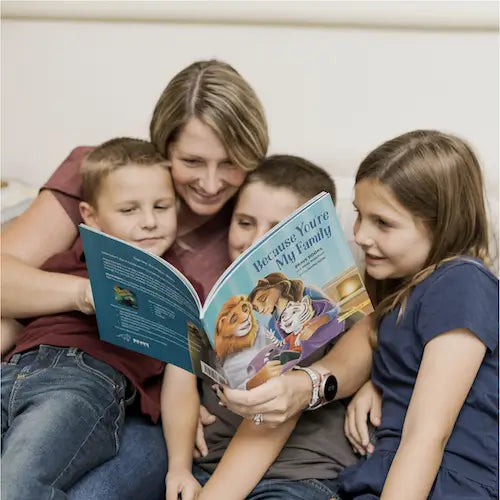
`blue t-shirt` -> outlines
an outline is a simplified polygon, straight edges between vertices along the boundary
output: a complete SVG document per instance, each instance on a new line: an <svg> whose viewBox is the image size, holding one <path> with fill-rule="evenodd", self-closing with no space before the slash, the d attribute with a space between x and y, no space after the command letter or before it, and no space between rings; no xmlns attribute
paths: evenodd
<svg viewBox="0 0 500 500"><path fill-rule="evenodd" d="M343 476L343 488L355 498L378 498L400 441L403 425L426 344L438 335L454 329L467 328L485 344L487 351L470 391L459 414L452 433L445 449L441 466L430 496L434 500L448 498L498 498L498 347L499 309L498 280L480 261L467 258L460 258L443 264L411 292L404 315L396 325L399 308L382 318L378 334L378 347L373 356L372 381L382 390L382 421L377 433L377 441L373 455L363 462L346 470Z"/></svg>

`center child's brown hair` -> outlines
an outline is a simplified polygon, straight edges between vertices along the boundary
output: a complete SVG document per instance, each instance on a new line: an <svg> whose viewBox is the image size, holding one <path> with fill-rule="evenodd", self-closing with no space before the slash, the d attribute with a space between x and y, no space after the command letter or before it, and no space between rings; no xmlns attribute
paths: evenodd
<svg viewBox="0 0 500 500"><path fill-rule="evenodd" d="M168 169L170 164L156 149L154 145L147 141L139 139L123 137L124 138L117 138L107 141L90 151L83 160L81 172L82 176L82 182L83 200L90 204L91 206L96 207L103 180L112 172L122 167L131 165L151 167L152 166L162 166Z"/></svg>
<svg viewBox="0 0 500 500"><path fill-rule="evenodd" d="M249 174L244 185L256 182L261 182L266 185L271 187L288 189L305 201L307 201L323 191L329 192L335 205L336 201L336 191L334 182L326 171L305 159L300 157L289 155L273 155L266 158L257 169Z"/></svg>

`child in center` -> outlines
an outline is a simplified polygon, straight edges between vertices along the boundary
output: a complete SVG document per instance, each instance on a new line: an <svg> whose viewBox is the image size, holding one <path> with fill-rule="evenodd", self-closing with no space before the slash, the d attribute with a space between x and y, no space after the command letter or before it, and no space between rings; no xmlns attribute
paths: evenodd
<svg viewBox="0 0 500 500"><path fill-rule="evenodd" d="M1 430L2 444L2 498L37 500L41 498L66 498L65 491L84 474L115 455L119 448L125 407L137 399L142 412L156 422L160 414L160 392L164 363L99 340L92 297L81 241L79 237L71 250L55 255L44 264L42 269L80 277L79 285L86 289L89 315L73 311L30 318L15 347L2 366L1 396L2 414ZM175 240L177 227L176 200L168 164L151 143L136 139L122 138L109 141L94 149L86 156L82 168L84 202L80 203L81 216L86 224L160 256L164 254Z"/></svg>
<svg viewBox="0 0 500 500"><path fill-rule="evenodd" d="M343 433L344 407L341 401L303 414L295 427L296 420L285 425L285 429L279 432L265 425L258 427L251 421L242 419L218 404L217 396L208 384L202 383L199 397L195 376L172 365L167 365L162 392L163 423L169 458L169 468L166 480L168 500L177 500L179 493L183 500L199 499L242 498L256 499L263 498L326 500L336 493L336 477L344 467L355 462L355 457ZM332 180L324 170L301 158L284 155L268 157L255 172L250 173L239 194L231 221L228 243L230 258L234 260L275 225L304 203L322 191L329 192L335 202L335 188ZM199 410L200 398L202 404L217 417L216 422L204 428L209 453L193 463L192 456ZM328 346L316 354L322 356ZM294 431L286 444L287 438L294 426Z"/></svg>

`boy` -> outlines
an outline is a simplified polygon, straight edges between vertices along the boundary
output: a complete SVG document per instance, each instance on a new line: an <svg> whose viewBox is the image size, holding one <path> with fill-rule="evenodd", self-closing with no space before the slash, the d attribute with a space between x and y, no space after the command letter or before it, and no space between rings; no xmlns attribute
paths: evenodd
<svg viewBox="0 0 500 500"><path fill-rule="evenodd" d="M2 368L2 497L15 499L66 498L63 492L85 473L115 455L118 450L126 406L132 403L137 393L142 412L157 422L160 412L159 395L164 363L99 340L95 316L74 311L31 318ZM137 139L122 138L109 141L91 151L82 165L83 200L80 204L81 217L86 224L161 256L175 240L177 223L174 191L167 161L157 152L151 143ZM81 242L79 237L71 250L55 255L41 269L80 276L82 285L87 291L89 312L94 310Z"/></svg>
<svg viewBox="0 0 500 500"><path fill-rule="evenodd" d="M344 407L340 402L332 403L313 412L305 412L297 425L297 431L291 432L298 419L293 419L277 428L259 427L249 420L243 420L218 404L218 399L208 384L203 382L200 399L202 404L217 417L216 422L204 429L208 452L193 465L192 454L196 432L199 400L194 376L172 365L167 365L162 390L162 408L169 409L162 418L168 453L167 500L176 499L179 492L184 499L193 499L198 492L200 498L293 498L312 498L330 498L329 482L333 482L339 471L356 461L352 450L343 433ZM270 229L302 204L322 191L330 192L335 203L335 187L332 179L324 170L301 158L285 155L275 155L266 159L259 168L250 174L240 191L233 214L228 239L229 253L232 261L259 239Z"/></svg>

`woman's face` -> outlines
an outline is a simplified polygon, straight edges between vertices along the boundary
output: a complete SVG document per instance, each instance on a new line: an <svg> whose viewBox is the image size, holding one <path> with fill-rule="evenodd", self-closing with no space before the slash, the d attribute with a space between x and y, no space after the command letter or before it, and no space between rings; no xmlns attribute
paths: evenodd
<svg viewBox="0 0 500 500"><path fill-rule="evenodd" d="M179 134L177 140L169 146L169 158L172 164L171 171L175 189L177 193L194 214L209 216L216 214L237 191L242 184L246 176L246 172L241 168L232 164L225 148L213 130L197 118L192 117L188 121Z"/></svg>
<svg viewBox="0 0 500 500"><path fill-rule="evenodd" d="M276 307L278 300L281 296L280 290L276 287L275 287L257 291L252 301L252 306L255 311L261 314L271 315Z"/></svg>

